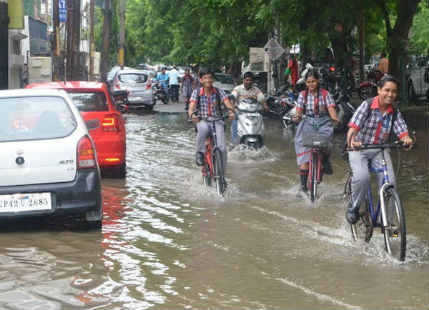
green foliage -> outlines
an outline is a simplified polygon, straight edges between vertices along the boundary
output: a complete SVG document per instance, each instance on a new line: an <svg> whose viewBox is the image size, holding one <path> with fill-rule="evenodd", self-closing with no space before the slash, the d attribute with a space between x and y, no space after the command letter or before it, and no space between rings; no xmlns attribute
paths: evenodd
<svg viewBox="0 0 429 310"><path fill-rule="evenodd" d="M419 6L419 10L415 17L414 16L413 25L411 31L410 45L409 52L412 54L427 54L429 46L429 10L427 1L422 1Z"/></svg>

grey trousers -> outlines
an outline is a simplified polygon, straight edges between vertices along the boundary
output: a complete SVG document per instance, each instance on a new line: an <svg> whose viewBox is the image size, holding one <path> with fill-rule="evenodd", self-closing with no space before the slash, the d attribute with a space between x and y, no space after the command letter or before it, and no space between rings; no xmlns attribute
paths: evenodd
<svg viewBox="0 0 429 310"><path fill-rule="evenodd" d="M352 170L352 180L351 184L352 190L352 201L353 209L356 210L364 200L367 194L370 183L370 172L368 168L368 163L370 163L372 168L377 170L382 168L382 152L378 149L366 149L368 150L356 151L352 151L348 153L350 166ZM384 149L384 155L387 167L389 182L390 183L396 186L396 180L394 172L389 149ZM378 171L376 172L379 188L380 188L383 182L383 171Z"/></svg>
<svg viewBox="0 0 429 310"><path fill-rule="evenodd" d="M212 131L213 127L212 123L209 123L204 120L200 120L196 125L197 129L196 146L197 152L205 153L206 148L205 145L205 141L206 139ZM226 141L225 136L224 125L224 121L215 121L217 141L217 145L220 150L222 154L223 171L226 172L227 154Z"/></svg>

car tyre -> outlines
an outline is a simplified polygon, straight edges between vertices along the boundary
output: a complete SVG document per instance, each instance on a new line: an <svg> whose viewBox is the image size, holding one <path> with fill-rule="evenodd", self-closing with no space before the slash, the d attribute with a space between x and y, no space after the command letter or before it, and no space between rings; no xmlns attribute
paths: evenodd
<svg viewBox="0 0 429 310"><path fill-rule="evenodd" d="M126 174L126 163L123 163L123 164L116 166L115 165L112 169L112 176L115 178L125 178Z"/></svg>

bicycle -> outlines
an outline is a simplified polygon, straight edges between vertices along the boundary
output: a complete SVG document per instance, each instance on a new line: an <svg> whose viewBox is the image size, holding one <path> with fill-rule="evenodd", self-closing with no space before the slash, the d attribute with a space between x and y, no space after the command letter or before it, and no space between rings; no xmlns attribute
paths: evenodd
<svg viewBox="0 0 429 310"><path fill-rule="evenodd" d="M216 126L216 121L224 120L224 117L219 117L215 118L212 117L208 118L199 118L209 123L212 127L211 134L207 138L205 143L206 145L206 150L204 156L204 163L202 167L202 171L203 181L204 185L211 186L213 180L215 181L217 193L219 196L223 196L227 187L224 175L223 167L224 167L223 159L221 151L217 145ZM193 114L198 114L195 110Z"/></svg>
<svg viewBox="0 0 429 310"><path fill-rule="evenodd" d="M406 251L406 235L405 214L398 194L394 186L390 183L387 168L387 164L384 155L384 150L390 148L399 148L404 146L398 143L391 144L369 145L364 145L358 149L346 149L349 151L357 151L367 149L379 149L382 154L382 168L376 169L369 164L370 171L374 173L383 173L383 180L382 185L379 190L379 197L377 207L374 207L371 186L369 186L365 202L361 204L359 212L359 220L354 224L350 224L351 233L354 241L363 240L368 243L372 237L374 228L379 227L384 235L385 249L389 255L402 261L405 261ZM351 188L351 180L352 174L350 169L344 188L344 196L347 206L350 202L352 193Z"/></svg>
<svg viewBox="0 0 429 310"><path fill-rule="evenodd" d="M321 183L323 175L322 166L323 150L327 148L329 143L328 139L324 136L317 134L312 133L312 135L303 136L304 146L310 147L310 153L309 168L307 180L307 188L310 192L310 197L312 203L317 199L318 193L317 187Z"/></svg>

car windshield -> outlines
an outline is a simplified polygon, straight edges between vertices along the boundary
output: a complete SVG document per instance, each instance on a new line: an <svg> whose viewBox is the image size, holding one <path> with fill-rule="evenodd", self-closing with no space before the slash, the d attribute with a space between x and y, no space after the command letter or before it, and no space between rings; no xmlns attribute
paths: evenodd
<svg viewBox="0 0 429 310"><path fill-rule="evenodd" d="M0 109L3 113L0 113L0 142L29 140L50 139L64 137L70 134L75 130L77 123L71 110L66 102L62 97L52 96L35 96L33 97L27 96L25 97L18 97L0 98Z"/></svg>
<svg viewBox="0 0 429 310"><path fill-rule="evenodd" d="M148 77L147 75L138 73L123 73L118 76L119 81L125 83L144 83L147 81Z"/></svg>
<svg viewBox="0 0 429 310"><path fill-rule="evenodd" d="M108 107L106 97L103 92L77 92L73 91L68 93L71 97L73 102L79 110L84 112L95 111L108 111Z"/></svg>
<svg viewBox="0 0 429 310"><path fill-rule="evenodd" d="M215 79L220 82L226 84L233 84L233 80L231 76L227 75L225 75L217 74L216 76L215 74Z"/></svg>

